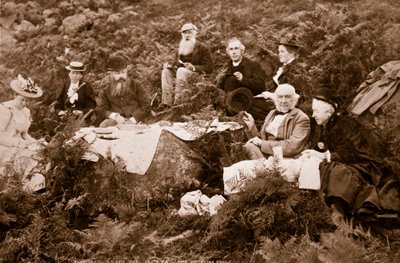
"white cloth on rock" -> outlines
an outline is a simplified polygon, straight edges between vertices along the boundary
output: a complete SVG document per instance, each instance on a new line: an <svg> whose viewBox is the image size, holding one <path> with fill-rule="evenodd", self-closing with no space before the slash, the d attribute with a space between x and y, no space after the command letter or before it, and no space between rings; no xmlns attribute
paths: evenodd
<svg viewBox="0 0 400 263"><path fill-rule="evenodd" d="M97 162L98 158L97 154L107 158L110 153L113 160L123 160L126 172L144 175L150 166L157 148L161 133L165 130L173 134L178 138L184 141L192 141L197 139L209 132L213 131L236 130L243 126L233 122L220 122L211 130L208 124L203 126L188 122L186 123L173 123L169 126L163 126L157 123L151 125L139 124L134 124L118 125L117 127L99 128L88 127L80 129L76 134L74 139L78 139L82 138L89 143L88 151L84 154L84 159Z"/></svg>

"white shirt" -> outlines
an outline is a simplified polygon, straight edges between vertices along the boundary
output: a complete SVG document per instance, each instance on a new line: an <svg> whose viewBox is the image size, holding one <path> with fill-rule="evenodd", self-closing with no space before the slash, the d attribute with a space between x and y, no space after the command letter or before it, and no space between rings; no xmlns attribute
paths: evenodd
<svg viewBox="0 0 400 263"><path fill-rule="evenodd" d="M77 91L79 88L79 82L75 83L70 83L69 90L68 88L67 94L70 103L73 104L78 100L78 96Z"/></svg>
<svg viewBox="0 0 400 263"><path fill-rule="evenodd" d="M280 126L286 117L287 116L287 112L286 114L280 115L276 115L272 121L267 125L265 129L266 133L272 134L273 136L277 137L278 131L279 126Z"/></svg>
<svg viewBox="0 0 400 263"><path fill-rule="evenodd" d="M284 66L289 64L296 58L291 59L288 63L286 63L281 67L279 67L277 71L275 76L273 76L273 79L276 84L279 85L279 80L278 80L281 75L282 75L283 69Z"/></svg>
<svg viewBox="0 0 400 263"><path fill-rule="evenodd" d="M239 65L241 62L241 60L237 62L232 61L233 66L235 66L235 67Z"/></svg>

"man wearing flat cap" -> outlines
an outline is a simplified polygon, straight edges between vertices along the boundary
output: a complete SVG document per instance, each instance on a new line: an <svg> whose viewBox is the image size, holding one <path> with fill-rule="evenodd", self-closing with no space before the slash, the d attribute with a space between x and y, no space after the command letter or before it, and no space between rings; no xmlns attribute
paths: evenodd
<svg viewBox="0 0 400 263"><path fill-rule="evenodd" d="M150 111L149 100L145 92L136 81L129 77L128 74L127 64L125 58L118 55L109 57L108 66L109 75L106 81L106 86L100 97L98 113L101 122L98 126L105 127L114 126L118 124L135 124L141 122L145 122L151 115Z"/></svg>
<svg viewBox="0 0 400 263"><path fill-rule="evenodd" d="M183 96L184 83L190 75L195 73L204 74L208 74L212 72L213 63L209 49L203 44L196 40L196 36L198 31L197 27L191 23L186 23L181 28L182 39L180 42L178 50L176 54L174 62L171 64L167 62L164 65L161 76L162 96L162 106L166 107L183 102ZM176 77L176 84L174 88L173 81Z"/></svg>

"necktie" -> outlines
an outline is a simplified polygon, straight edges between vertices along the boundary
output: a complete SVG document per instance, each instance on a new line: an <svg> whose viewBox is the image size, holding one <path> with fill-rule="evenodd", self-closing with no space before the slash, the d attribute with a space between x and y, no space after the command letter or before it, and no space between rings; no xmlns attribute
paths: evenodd
<svg viewBox="0 0 400 263"><path fill-rule="evenodd" d="M286 112L282 112L277 110L275 111L275 115L284 115L290 112L291 111Z"/></svg>
<svg viewBox="0 0 400 263"><path fill-rule="evenodd" d="M78 95L76 91L77 91L79 87L79 83L71 83L68 90L67 95L69 99L69 101L72 105L73 104L78 100Z"/></svg>

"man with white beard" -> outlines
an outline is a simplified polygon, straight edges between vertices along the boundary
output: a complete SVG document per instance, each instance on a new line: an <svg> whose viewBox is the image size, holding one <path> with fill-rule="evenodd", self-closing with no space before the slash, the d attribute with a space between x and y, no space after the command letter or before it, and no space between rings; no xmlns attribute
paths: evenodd
<svg viewBox="0 0 400 263"><path fill-rule="evenodd" d="M151 117L149 102L149 100L145 92L136 81L128 76L127 64L125 60L122 56L117 55L109 57L108 66L109 75L107 79L107 85L103 91L100 98L100 102L98 106L98 114L101 122L99 126L104 127L114 126L118 124L135 124L140 122L144 122Z"/></svg>
<svg viewBox="0 0 400 263"><path fill-rule="evenodd" d="M198 31L197 27L191 23L185 23L181 29L182 39L180 42L174 63L165 63L163 69L161 77L162 95L161 108L169 107L175 104L182 103L184 99L183 96L184 84L188 77L194 73L205 74L211 73L213 65L209 49L203 44L196 40L196 35ZM173 82L174 76L176 79L176 84L174 88Z"/></svg>

